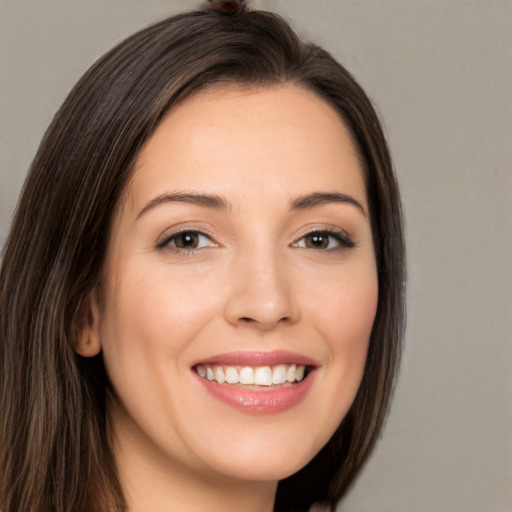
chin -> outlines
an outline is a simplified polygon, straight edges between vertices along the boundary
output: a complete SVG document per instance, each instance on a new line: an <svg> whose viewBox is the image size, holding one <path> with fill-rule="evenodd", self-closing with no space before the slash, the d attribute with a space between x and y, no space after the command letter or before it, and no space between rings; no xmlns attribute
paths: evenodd
<svg viewBox="0 0 512 512"><path fill-rule="evenodd" d="M281 449L273 449L270 445L267 449L262 448L258 453L243 455L238 452L236 456L220 460L214 461L216 471L223 474L227 477L247 481L278 481L286 478L292 475L307 465L312 458L316 455L317 451L313 451L299 454L294 450L284 447Z"/></svg>

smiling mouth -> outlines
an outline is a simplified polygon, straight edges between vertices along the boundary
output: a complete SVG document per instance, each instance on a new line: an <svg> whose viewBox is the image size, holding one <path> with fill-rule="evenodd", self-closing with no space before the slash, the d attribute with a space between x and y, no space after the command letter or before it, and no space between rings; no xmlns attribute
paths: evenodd
<svg viewBox="0 0 512 512"><path fill-rule="evenodd" d="M242 412L255 415L279 413L292 408L304 400L309 394L314 385L316 372L320 364L311 358L295 352L277 350L268 352L262 351L242 351L220 354L196 363L191 369L205 390L213 397Z"/></svg>
<svg viewBox="0 0 512 512"><path fill-rule="evenodd" d="M208 381L223 385L242 387L250 386L253 390L262 389L270 389L297 384L303 380L312 369L305 365L289 364L280 364L273 366L232 366L208 364L200 364L193 368L200 377Z"/></svg>

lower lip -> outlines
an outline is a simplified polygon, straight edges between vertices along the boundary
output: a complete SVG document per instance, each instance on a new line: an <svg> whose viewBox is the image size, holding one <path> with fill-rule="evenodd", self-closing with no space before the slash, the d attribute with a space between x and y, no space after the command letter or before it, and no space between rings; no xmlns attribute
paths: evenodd
<svg viewBox="0 0 512 512"><path fill-rule="evenodd" d="M293 407L303 400L310 390L314 379L315 372L311 371L301 382L288 386L266 390L251 390L240 387L217 383L206 379L196 374L201 383L211 395L229 405L244 412L251 414L271 414L285 411Z"/></svg>

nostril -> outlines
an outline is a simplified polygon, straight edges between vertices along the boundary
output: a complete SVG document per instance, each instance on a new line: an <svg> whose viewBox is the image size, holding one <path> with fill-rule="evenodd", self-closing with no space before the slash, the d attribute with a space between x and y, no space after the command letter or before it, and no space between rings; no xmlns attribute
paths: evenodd
<svg viewBox="0 0 512 512"><path fill-rule="evenodd" d="M258 321L252 318L248 317L242 317L241 316L240 321L248 323L258 323ZM287 316L283 317L276 323L282 322L285 322L289 320L290 318Z"/></svg>
<svg viewBox="0 0 512 512"><path fill-rule="evenodd" d="M264 329L268 329L284 323L286 324L290 320L290 316L285 316L276 321L272 320L267 321L255 319L250 317L241 317L239 320L240 323L245 324L251 324L256 325Z"/></svg>

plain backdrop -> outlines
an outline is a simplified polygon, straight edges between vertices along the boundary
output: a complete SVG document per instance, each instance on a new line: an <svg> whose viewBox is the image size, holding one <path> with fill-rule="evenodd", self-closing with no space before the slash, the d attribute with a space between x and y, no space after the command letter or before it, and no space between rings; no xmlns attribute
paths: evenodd
<svg viewBox="0 0 512 512"><path fill-rule="evenodd" d="M321 44L349 68L370 95L384 121L402 191L407 220L408 266L408 324L403 363L391 413L378 448L340 509L346 512L512 512L512 5L511 1L429 0L259 0L255 5L284 14L304 37ZM5 239L20 187L44 131L70 88L96 58L132 32L164 17L198 5L194 0L0 0L0 247Z"/></svg>

